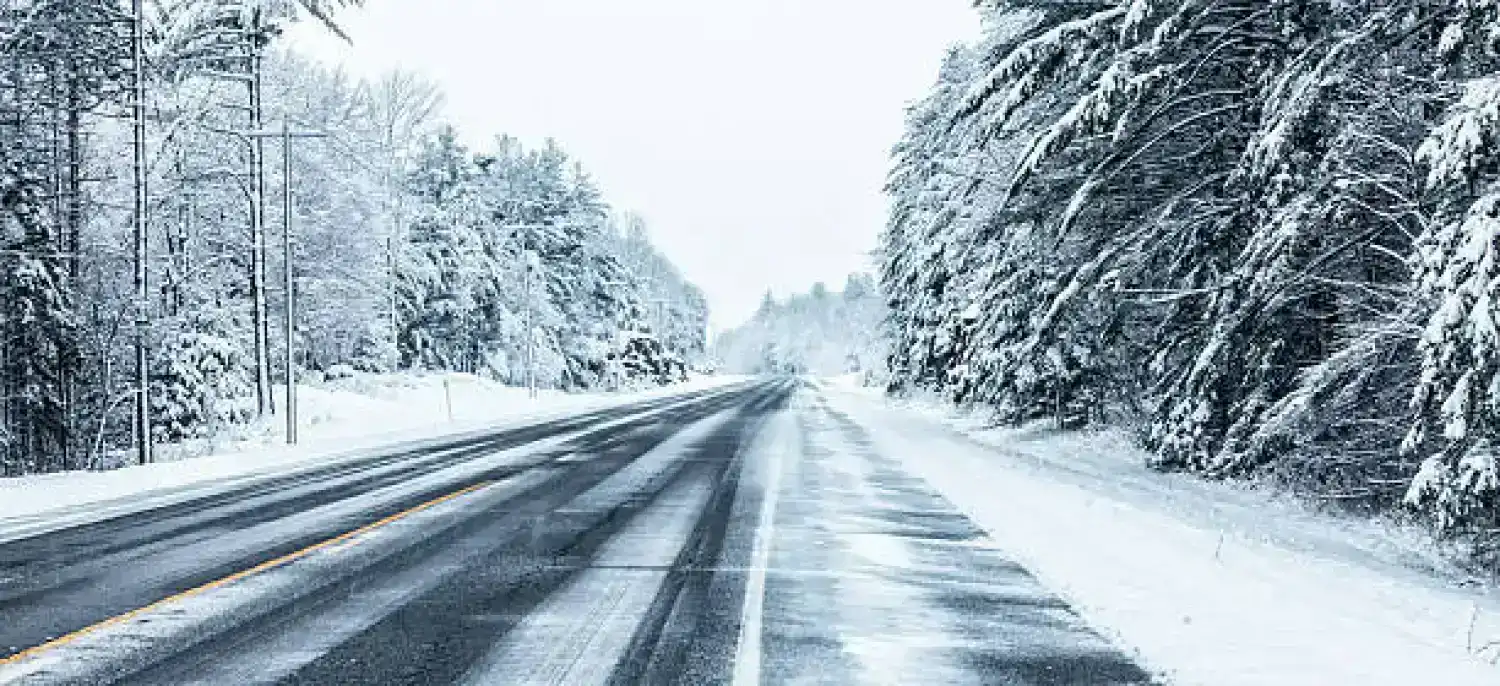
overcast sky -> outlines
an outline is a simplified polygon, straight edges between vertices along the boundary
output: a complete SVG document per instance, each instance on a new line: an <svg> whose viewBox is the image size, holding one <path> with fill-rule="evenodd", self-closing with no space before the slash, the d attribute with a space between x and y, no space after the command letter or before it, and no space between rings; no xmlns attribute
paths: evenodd
<svg viewBox="0 0 1500 686"><path fill-rule="evenodd" d="M399 67L423 74L444 86L448 116L475 145L504 132L535 142L551 135L590 170L613 205L642 214L651 226L653 239L709 297L717 329L748 319L767 288L783 296L822 281L837 289L852 271L866 270L887 206L881 191L889 148L900 136L904 107L932 83L945 48L978 32L978 21L967 0L367 0L367 8L346 12L341 22L354 41L352 47L319 35L308 25L293 34L293 45L364 76Z"/></svg>

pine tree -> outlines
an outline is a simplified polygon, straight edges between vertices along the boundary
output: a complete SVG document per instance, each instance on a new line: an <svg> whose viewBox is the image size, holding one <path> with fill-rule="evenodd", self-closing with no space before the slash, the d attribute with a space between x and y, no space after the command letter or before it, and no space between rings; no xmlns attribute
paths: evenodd
<svg viewBox="0 0 1500 686"><path fill-rule="evenodd" d="M1490 381L1496 376L1489 324L1494 111L1493 2L1437 4L1395 0L1368 3L1135 0L1119 3L981 2L987 33L978 45L954 50L930 95L909 112L906 135L893 154L891 220L882 238L881 286L890 309L892 390L925 387L957 401L988 404L1005 420L1111 418L1137 425L1158 466L1220 477L1268 475L1351 502L1390 507L1404 498L1449 529L1492 521L1499 473L1491 455Z"/></svg>
<svg viewBox="0 0 1500 686"><path fill-rule="evenodd" d="M1462 95L1417 152L1428 171L1427 184L1439 202L1437 214L1416 240L1415 271L1423 327L1418 346L1421 364L1411 403L1415 418L1401 448L1423 460L1407 494L1407 502L1431 514L1442 529L1492 529L1500 519L1500 460L1494 448L1500 423L1500 345L1496 331L1495 248L1500 229L1500 147L1500 81L1492 75L1498 65L1490 44L1500 21L1493 3L1463 1L1443 30L1437 49L1451 76L1462 83Z"/></svg>

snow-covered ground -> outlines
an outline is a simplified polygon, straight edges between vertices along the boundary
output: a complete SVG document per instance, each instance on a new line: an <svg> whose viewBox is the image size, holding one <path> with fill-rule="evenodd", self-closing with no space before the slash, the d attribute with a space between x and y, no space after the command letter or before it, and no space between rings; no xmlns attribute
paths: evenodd
<svg viewBox="0 0 1500 686"><path fill-rule="evenodd" d="M892 403L843 379L822 384L831 406L867 429L880 452L896 457L928 481L1091 622L1172 683L1216 685L1444 684L1500 684L1500 594L1452 570L1421 533L1386 524L1321 514L1294 501L1247 488L1144 470L1143 455L1118 433L1061 434L1045 431L985 430L977 423L932 405Z"/></svg>
<svg viewBox="0 0 1500 686"><path fill-rule="evenodd" d="M739 382L743 378L727 376L699 377L685 384L633 393L570 394L543 390L535 400L522 390L467 374L393 375L359 375L317 386L299 386L299 444L285 446L282 414L210 442L160 447L156 463L101 472L76 472L0 479L0 540L167 502L330 461L357 457L370 451L505 426L545 421L555 417Z"/></svg>

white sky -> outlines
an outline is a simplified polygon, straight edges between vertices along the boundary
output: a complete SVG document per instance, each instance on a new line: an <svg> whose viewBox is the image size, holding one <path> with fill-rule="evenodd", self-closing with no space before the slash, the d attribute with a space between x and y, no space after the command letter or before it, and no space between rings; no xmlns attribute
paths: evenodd
<svg viewBox="0 0 1500 686"><path fill-rule="evenodd" d="M653 240L708 294L717 329L747 320L768 288L781 295L803 290L820 280L837 289L850 272L871 269L869 255L885 217L884 181L888 150L901 133L905 105L932 84L946 46L977 34L978 20L968 0L367 0L367 8L346 12L341 23L354 40L352 47L303 26L292 35L296 47L366 76L397 67L421 73L444 86L448 116L476 146L503 132L534 142L551 135L590 170L613 206L642 214L651 226Z"/></svg>

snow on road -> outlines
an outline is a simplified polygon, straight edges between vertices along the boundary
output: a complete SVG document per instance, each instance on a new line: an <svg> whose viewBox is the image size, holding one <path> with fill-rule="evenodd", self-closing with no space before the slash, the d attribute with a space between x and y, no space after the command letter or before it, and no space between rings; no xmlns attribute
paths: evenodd
<svg viewBox="0 0 1500 686"><path fill-rule="evenodd" d="M742 377L703 377L682 385L633 393L603 394L568 394L543 391L538 398L528 398L525 390L507 387L468 374L370 375L356 377L328 387L303 387L298 393L302 413L301 444L294 447L278 445L279 417L245 430L238 439L212 446L213 455L188 459L193 449L207 449L211 446L167 446L159 452L159 463L100 472L75 472L0 479L0 541L170 503L244 484L264 477L339 460L362 457L380 449L480 431L541 422L553 418L737 383Z"/></svg>
<svg viewBox="0 0 1500 686"><path fill-rule="evenodd" d="M491 654L465 676L464 684L531 684L588 686L608 684L665 582L680 551L687 545L698 520L712 496L713 484L707 473L697 473L675 484L638 514L600 549L593 561L581 573L503 636Z"/></svg>
<svg viewBox="0 0 1500 686"><path fill-rule="evenodd" d="M932 683L936 684L1045 683L1108 686L1148 683L1149 678L1120 651L1098 635L933 488L867 439L865 430L836 416L814 395L804 392L793 403L799 442L792 448L781 444L784 478L767 577L762 664L765 683Z"/></svg>
<svg viewBox="0 0 1500 686"><path fill-rule="evenodd" d="M870 393L831 385L821 389L834 411L867 430L879 453L895 457L938 489L1012 555L1099 628L1136 652L1145 664L1175 684L1296 686L1440 684L1454 686L1500 684L1500 598L1491 590L1464 586L1435 572L1437 557L1397 535L1381 536L1375 524L1357 525L1307 511L1249 490L1150 473L1127 443L1109 435L1030 437L1012 432L989 436L985 445L926 413L896 406Z"/></svg>
<svg viewBox="0 0 1500 686"><path fill-rule="evenodd" d="M775 523L785 463L799 450L796 424L791 412L776 412L763 427L758 439L750 445L743 469L741 487L747 490L758 489L761 494L756 513L743 599L731 684L735 686L758 686L761 682L766 584L772 545L776 535Z"/></svg>
<svg viewBox="0 0 1500 686"><path fill-rule="evenodd" d="M619 470L613 473L559 510L559 514L603 515L624 501L643 497L652 492L664 481L671 477L673 465L681 462L690 449L704 441L725 426L737 414L732 410L726 410L689 425Z"/></svg>

